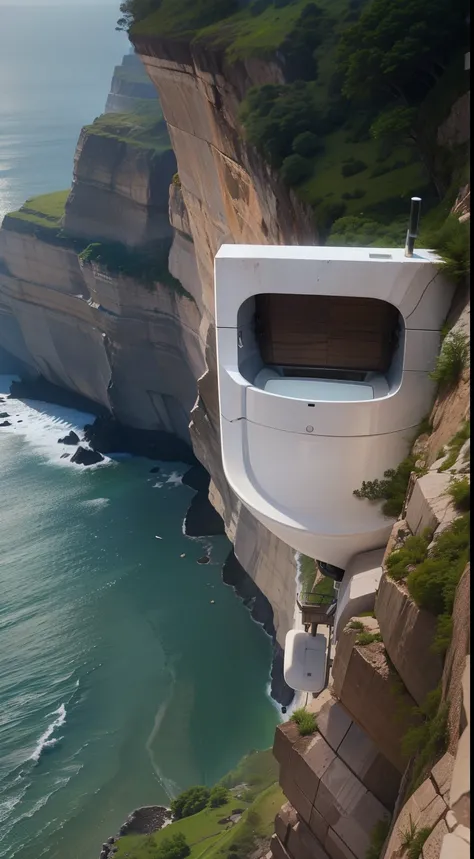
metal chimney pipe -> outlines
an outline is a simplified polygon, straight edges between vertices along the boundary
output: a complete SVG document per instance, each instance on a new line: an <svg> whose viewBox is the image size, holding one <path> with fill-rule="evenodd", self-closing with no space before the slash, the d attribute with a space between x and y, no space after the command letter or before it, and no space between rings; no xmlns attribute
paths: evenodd
<svg viewBox="0 0 474 859"><path fill-rule="evenodd" d="M418 232L421 208L421 197L411 197L411 204L409 224L406 237L405 250L405 256L409 257L413 256L414 247Z"/></svg>

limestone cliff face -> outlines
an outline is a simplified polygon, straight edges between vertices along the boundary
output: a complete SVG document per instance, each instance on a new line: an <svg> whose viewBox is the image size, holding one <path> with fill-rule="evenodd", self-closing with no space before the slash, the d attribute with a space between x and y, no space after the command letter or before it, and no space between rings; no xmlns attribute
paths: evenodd
<svg viewBox="0 0 474 859"><path fill-rule="evenodd" d="M170 178L176 169L174 154L169 148L161 153L116 137L98 134L84 128L81 133L75 154L72 190L67 202L64 219L64 229L68 234L98 241L102 240L120 242L129 246L140 246L158 239L172 236L168 216L168 190Z"/></svg>
<svg viewBox="0 0 474 859"><path fill-rule="evenodd" d="M191 297L167 285L158 283L148 290L142 282L123 276L111 276L97 264L82 264L74 250L5 228L0 231L0 257L3 261L3 270L0 274L0 341L7 352L21 360L35 374L39 373L51 382L82 395L113 412L117 419L128 426L174 432L184 439L188 438L189 411L196 397L196 378L203 372L202 348L199 341L199 310Z"/></svg>
<svg viewBox="0 0 474 859"><path fill-rule="evenodd" d="M238 120L239 105L249 85L282 82L283 74L277 64L255 60L228 66L223 55L186 44L136 37L134 42L150 77L156 86L176 157L181 188L172 187L171 196L172 223L177 231L170 260L173 272L178 276L179 266L194 253L201 293L199 303L202 313L200 334L206 345L205 355L206 371L198 381L199 396L192 413L191 434L194 451L211 475L210 499L224 520L228 536L233 542L237 558L269 600L273 608L278 642L283 645L286 632L292 626L295 595L294 552L267 531L242 507L229 488L224 478L220 454L214 323L213 263L215 254L223 242L236 243L315 244L317 239L311 216L252 149L245 145ZM184 234L193 238L182 258Z"/></svg>
<svg viewBox="0 0 474 859"><path fill-rule="evenodd" d="M137 99L146 99L157 100L156 89L147 77L140 60L135 53L131 52L123 57L121 65L115 68L107 101L105 113L113 113L132 112L136 109Z"/></svg>

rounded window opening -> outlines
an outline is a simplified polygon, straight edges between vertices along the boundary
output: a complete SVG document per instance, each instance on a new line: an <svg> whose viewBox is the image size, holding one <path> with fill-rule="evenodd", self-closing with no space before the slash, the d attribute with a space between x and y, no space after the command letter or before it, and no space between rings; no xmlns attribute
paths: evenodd
<svg viewBox="0 0 474 859"><path fill-rule="evenodd" d="M355 297L267 293L254 296L244 302L238 311L239 372L253 385L267 392L302 400L358 401L386 396L397 388L402 378L405 328L401 314L392 304L378 299Z"/></svg>

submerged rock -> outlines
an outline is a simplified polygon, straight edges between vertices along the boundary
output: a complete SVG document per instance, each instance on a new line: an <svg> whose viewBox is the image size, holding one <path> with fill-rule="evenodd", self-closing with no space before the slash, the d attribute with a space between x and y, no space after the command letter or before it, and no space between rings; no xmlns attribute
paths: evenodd
<svg viewBox="0 0 474 859"><path fill-rule="evenodd" d="M159 473L161 469L160 468L159 466L156 466L152 468L151 467L150 472L151 474L155 474Z"/></svg>
<svg viewBox="0 0 474 859"><path fill-rule="evenodd" d="M209 563L210 561L210 557L208 556L203 556L197 560L197 563L201 565L204 565Z"/></svg>
<svg viewBox="0 0 474 859"><path fill-rule="evenodd" d="M75 432L71 430L67 435L62 438L57 439L59 443L70 445L78 445L80 440L79 437Z"/></svg>
<svg viewBox="0 0 474 859"><path fill-rule="evenodd" d="M103 461L104 457L99 453L95 451L79 446L71 458L71 462L78 464L87 465L91 465Z"/></svg>
<svg viewBox="0 0 474 859"><path fill-rule="evenodd" d="M6 418L10 417L9 413L5 412L1 412L3 413L0 413L0 418Z"/></svg>
<svg viewBox="0 0 474 859"><path fill-rule="evenodd" d="M11 422L10 422L7 420L6 420L1 423L0 422L0 427L6 427L11 426Z"/></svg>

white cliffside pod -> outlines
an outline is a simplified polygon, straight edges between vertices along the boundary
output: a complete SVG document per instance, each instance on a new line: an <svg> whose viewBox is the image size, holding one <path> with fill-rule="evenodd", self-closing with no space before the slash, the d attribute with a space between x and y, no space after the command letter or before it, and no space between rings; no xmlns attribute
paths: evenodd
<svg viewBox="0 0 474 859"><path fill-rule="evenodd" d="M223 466L228 482L244 504L263 525L294 549L344 569L352 556L384 546L393 523L381 513L380 505L356 498L353 493L364 481L380 478L407 455L416 428L431 406L435 387L429 375L439 350L441 328L452 299L453 290L438 271L438 260L431 252L417 249L411 258L396 249L222 245L215 259L215 292L219 398Z"/></svg>

